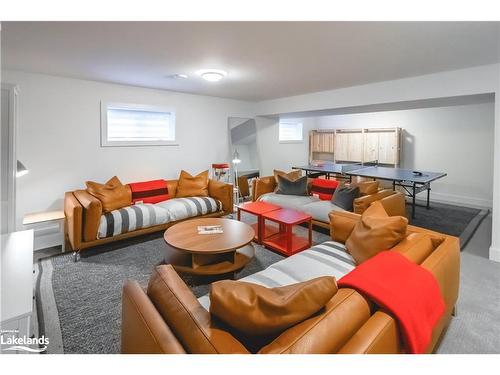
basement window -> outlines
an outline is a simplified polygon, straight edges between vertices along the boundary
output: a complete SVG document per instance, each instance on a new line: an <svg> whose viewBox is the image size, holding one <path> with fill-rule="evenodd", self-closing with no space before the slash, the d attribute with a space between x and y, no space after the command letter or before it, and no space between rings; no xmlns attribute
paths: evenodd
<svg viewBox="0 0 500 375"><path fill-rule="evenodd" d="M101 145L105 147L120 146L153 146L176 145L175 130L175 112L162 108L141 105L101 102Z"/></svg>
<svg viewBox="0 0 500 375"><path fill-rule="evenodd" d="M279 143L296 143L303 142L303 125L301 122L286 120L281 120L279 124Z"/></svg>

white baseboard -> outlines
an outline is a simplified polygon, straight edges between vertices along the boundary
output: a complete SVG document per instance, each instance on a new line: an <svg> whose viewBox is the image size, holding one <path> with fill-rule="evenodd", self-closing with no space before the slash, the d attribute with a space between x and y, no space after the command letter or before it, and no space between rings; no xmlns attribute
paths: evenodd
<svg viewBox="0 0 500 375"><path fill-rule="evenodd" d="M479 198L458 195L450 194L435 192L431 191L430 201L432 207L432 202L445 203L466 207L485 209L489 209L491 210L493 202L490 200ZM420 202L426 199L424 197L426 193L424 192L417 196L417 200Z"/></svg>
<svg viewBox="0 0 500 375"><path fill-rule="evenodd" d="M495 247L491 246L489 250L489 259L496 262L500 262L500 249Z"/></svg>
<svg viewBox="0 0 500 375"><path fill-rule="evenodd" d="M58 225L51 225L53 226L36 228L34 230L34 251L62 245L62 240Z"/></svg>

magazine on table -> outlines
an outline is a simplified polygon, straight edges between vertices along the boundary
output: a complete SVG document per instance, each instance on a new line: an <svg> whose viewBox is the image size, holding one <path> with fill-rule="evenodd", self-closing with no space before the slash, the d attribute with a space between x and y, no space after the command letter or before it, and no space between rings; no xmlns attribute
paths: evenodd
<svg viewBox="0 0 500 375"><path fill-rule="evenodd" d="M198 234L221 234L223 233L223 229L221 225L207 225L205 226L199 226L197 227L198 231Z"/></svg>

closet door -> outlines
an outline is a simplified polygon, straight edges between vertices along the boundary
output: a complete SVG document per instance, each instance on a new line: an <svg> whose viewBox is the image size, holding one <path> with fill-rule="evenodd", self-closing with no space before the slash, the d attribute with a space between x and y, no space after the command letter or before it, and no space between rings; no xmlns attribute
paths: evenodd
<svg viewBox="0 0 500 375"><path fill-rule="evenodd" d="M321 152L321 140L320 135L318 132L314 131L311 134L311 151L314 152Z"/></svg>
<svg viewBox="0 0 500 375"><path fill-rule="evenodd" d="M348 161L359 162L363 160L363 132L355 132L353 133L348 133Z"/></svg>
<svg viewBox="0 0 500 375"><path fill-rule="evenodd" d="M334 155L336 161L348 161L349 159L348 151L349 139L349 133L336 132L335 137L335 151Z"/></svg>
<svg viewBox="0 0 500 375"><path fill-rule="evenodd" d="M378 160L379 148L379 133L375 132L364 132L364 155L363 162L370 162Z"/></svg>
<svg viewBox="0 0 500 375"><path fill-rule="evenodd" d="M381 132L377 135L379 135L378 162L384 164L398 164L397 156L398 146L398 139L396 131L389 131L387 132Z"/></svg>

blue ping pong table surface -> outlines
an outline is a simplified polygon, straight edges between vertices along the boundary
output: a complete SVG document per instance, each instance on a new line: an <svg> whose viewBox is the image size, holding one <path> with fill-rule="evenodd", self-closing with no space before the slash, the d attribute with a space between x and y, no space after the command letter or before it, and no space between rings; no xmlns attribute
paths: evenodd
<svg viewBox="0 0 500 375"><path fill-rule="evenodd" d="M406 181L419 184L426 184L443 177L447 175L446 173L438 172L419 171L422 175L415 175L412 170L397 168L377 166L365 166L357 164L328 163L320 166L309 165L296 167L292 167L295 169L300 169L308 171L317 172L336 174L341 174L351 176L357 176L384 180L397 181Z"/></svg>

